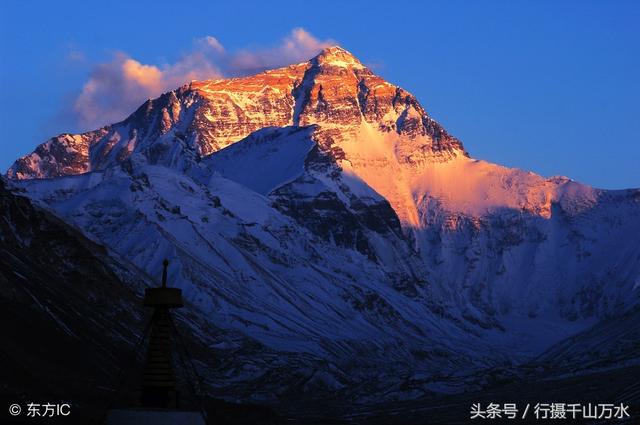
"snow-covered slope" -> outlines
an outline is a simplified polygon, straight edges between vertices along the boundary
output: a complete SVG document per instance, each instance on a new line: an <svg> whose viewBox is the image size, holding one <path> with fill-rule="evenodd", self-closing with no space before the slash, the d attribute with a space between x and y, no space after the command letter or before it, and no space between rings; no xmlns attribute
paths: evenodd
<svg viewBox="0 0 640 425"><path fill-rule="evenodd" d="M194 82L149 101L124 121L87 134L55 137L15 163L7 173L27 194L146 272L158 271L162 258L174 258L171 280L181 286L199 318L230 334L210 344L211 351L225 366L206 370L211 385L227 395L272 401L302 394L336 396L361 402L418 397L429 391L456 391L483 382L473 375L487 366L525 363L553 345L604 320L613 321L640 304L640 247L634 235L640 234L640 190L603 191L562 178L552 179L470 158L460 142L429 117L412 94L377 77L346 50L332 46L308 62L237 79ZM257 345L238 344L238 334Z"/></svg>
<svg viewBox="0 0 640 425"><path fill-rule="evenodd" d="M374 261L394 263L396 259L387 257L388 247L378 249L375 235L382 234L387 241L395 236L405 241L420 260L429 278L431 293L446 312L488 330L495 343L521 338L518 355L532 355L564 337L590 326L601 318L619 314L639 303L640 246L631 235L639 234L640 190L602 191L562 178L545 179L534 174L460 156L444 161L407 162L398 154L397 144L385 150L385 143L354 153L348 145L371 143L372 137L336 142L328 148L321 145L325 131L321 127L298 132L305 141L295 145L305 150L309 140L317 142L297 168L282 160L281 147L292 142L283 130L266 130L210 156L204 162L218 172L270 197L279 210L295 218L298 223L338 245L352 246ZM277 174L264 186L261 170L277 169L286 164L286 169L303 170L280 179ZM356 230L366 228L367 236L359 236ZM406 220L410 213L414 213L415 221ZM345 153L336 157L336 148ZM257 171L237 173L239 169Z"/></svg>
<svg viewBox="0 0 640 425"><path fill-rule="evenodd" d="M266 374L276 373L283 366L279 363L271 364L263 360L273 351L308 356L301 365L289 365L290 373L300 376L303 382L287 382L286 377L259 390L253 397L290 391L294 383L314 392L344 390L352 397L379 395L417 374L445 388L460 386L460 378L447 377L465 364L468 372L505 359L506 355L482 340L479 333L459 319L439 317L420 260L403 239L389 230L372 230L365 226L355 229L360 237L374 242L374 255L381 257L374 262L355 247L338 243L314 234L274 208L268 198L214 174L204 184L166 167L146 165L130 174L120 169L55 179L23 181L22 186L28 193L98 240L147 271L158 270L164 257L172 258L171 281L183 288L186 298L212 326L248 336L264 347L251 357L252 370L241 370L231 359L239 347L232 341L217 342L215 353L233 364L226 379L210 371L211 379L221 385L261 378ZM366 382L370 387L368 394L354 394L354 389ZM473 340L474 353L459 348Z"/></svg>

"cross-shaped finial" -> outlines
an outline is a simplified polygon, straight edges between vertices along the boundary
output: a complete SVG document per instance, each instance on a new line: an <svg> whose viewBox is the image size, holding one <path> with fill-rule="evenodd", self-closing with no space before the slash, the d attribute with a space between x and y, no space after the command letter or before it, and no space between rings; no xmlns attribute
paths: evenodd
<svg viewBox="0 0 640 425"><path fill-rule="evenodd" d="M167 270L169 263L168 259L165 258L163 261L163 268L162 283L162 287L165 288L166 288L167 273Z"/></svg>

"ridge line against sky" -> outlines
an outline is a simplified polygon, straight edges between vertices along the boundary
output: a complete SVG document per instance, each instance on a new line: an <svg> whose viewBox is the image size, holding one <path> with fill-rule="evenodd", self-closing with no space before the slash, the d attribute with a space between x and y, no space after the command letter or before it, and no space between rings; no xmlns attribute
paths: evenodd
<svg viewBox="0 0 640 425"><path fill-rule="evenodd" d="M16 2L1 3L0 55L0 89L3 95L0 114L0 168L4 171L17 157L30 152L40 143L57 133L87 130L125 118L143 101L192 80L247 74L309 59L325 45L341 44L388 81L411 91L434 118L463 142L473 157L529 170L546 176L565 175L596 187L613 188L640 187L640 122L638 115L640 60L640 3L623 1L607 4L598 1L532 2L487 1L480 5L461 1L416 3L391 15L383 3L342 3L325 0L323 8L300 14L301 2L283 2L266 5L247 2L242 7L195 2L188 8L169 8L171 2L144 2L87 5L73 0L34 7ZM128 26L117 20L125 5L128 16L136 17Z"/></svg>
<svg viewBox="0 0 640 425"><path fill-rule="evenodd" d="M304 61L314 56L322 49L336 43L331 39L319 40L302 28L295 28L274 47L254 49L242 49L229 53L219 40L209 35L194 40L192 49L172 63L166 63L162 65L144 64L124 52L115 52L109 61L95 65L91 71L79 94L74 98L69 110L73 115L81 131L89 131L124 119L129 115L147 99L158 97L161 93L172 90L194 80L205 80L250 75L266 70Z"/></svg>

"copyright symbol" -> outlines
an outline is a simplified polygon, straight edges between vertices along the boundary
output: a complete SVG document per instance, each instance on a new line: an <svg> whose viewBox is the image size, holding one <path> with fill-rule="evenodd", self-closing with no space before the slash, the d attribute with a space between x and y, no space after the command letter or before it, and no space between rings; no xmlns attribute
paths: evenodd
<svg viewBox="0 0 640 425"><path fill-rule="evenodd" d="M18 416L21 412L21 406L17 404L13 404L9 406L9 413L13 416Z"/></svg>

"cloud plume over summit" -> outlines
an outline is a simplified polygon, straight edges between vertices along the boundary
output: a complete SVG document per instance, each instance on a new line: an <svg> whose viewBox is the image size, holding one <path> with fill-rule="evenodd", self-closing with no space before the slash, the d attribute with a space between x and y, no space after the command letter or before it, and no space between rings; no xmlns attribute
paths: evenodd
<svg viewBox="0 0 640 425"><path fill-rule="evenodd" d="M211 79L243 75L308 59L318 53L321 49L334 43L331 39L321 40L302 28L295 28L275 46L256 49L245 49L229 52L217 38L208 36L195 40L191 51L175 62L161 65L142 63L124 52L116 52L109 61L95 65L81 90L73 100L71 113L79 129L88 130L113 122L122 120L145 100L153 97L193 80Z"/></svg>

